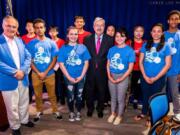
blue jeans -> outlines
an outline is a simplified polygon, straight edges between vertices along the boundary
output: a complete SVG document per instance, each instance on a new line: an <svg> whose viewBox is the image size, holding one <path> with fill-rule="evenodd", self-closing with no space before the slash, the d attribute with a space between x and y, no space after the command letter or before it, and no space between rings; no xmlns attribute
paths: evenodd
<svg viewBox="0 0 180 135"><path fill-rule="evenodd" d="M142 114L147 115L148 110L149 106L148 102L150 97L155 94L161 92L163 88L165 85L165 76L162 77L152 84L148 84L141 75L141 86L143 99L143 103Z"/></svg>
<svg viewBox="0 0 180 135"><path fill-rule="evenodd" d="M65 82L67 86L67 101L70 112L74 112L74 101L76 101L76 108L78 112L80 112L82 107L82 97L83 89L85 81L84 77L80 82L79 82L75 84L71 83L67 78L65 78Z"/></svg>

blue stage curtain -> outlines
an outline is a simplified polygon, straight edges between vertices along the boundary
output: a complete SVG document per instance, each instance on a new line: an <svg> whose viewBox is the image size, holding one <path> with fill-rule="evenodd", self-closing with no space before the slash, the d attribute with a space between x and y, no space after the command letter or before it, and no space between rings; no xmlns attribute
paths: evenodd
<svg viewBox="0 0 180 135"><path fill-rule="evenodd" d="M65 38L66 30L68 26L73 25L74 20L74 16L81 15L85 17L86 23L85 29L89 31L93 32L93 21L96 16L102 17L106 20L106 24L113 24L117 27L123 26L127 28L131 36L132 34L132 30L135 24L140 24L144 25L146 32L145 36L149 34L149 30L154 23L159 22L166 24L166 17L169 11L176 9L180 9L180 0L12 0L13 6L14 16L19 20L20 26L19 30L21 34L25 34L25 23L27 19L34 19L38 17L45 19L47 26L47 30L50 25L57 25L59 28L61 37ZM4 16L0 14L0 17Z"/></svg>

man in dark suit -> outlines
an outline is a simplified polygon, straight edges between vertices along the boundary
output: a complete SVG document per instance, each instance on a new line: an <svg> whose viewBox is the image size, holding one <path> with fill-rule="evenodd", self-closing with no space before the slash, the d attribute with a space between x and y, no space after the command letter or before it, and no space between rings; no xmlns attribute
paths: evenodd
<svg viewBox="0 0 180 135"><path fill-rule="evenodd" d="M84 39L84 43L87 47L89 51L91 56L91 60L89 62L89 68L87 72L86 85L85 87L86 91L86 97L88 110L87 115L89 117L91 117L93 113L94 107L94 102L96 98L97 100L97 104L96 108L98 113L98 117L101 118L103 117L103 113L104 103L105 93L107 89L108 80L106 70L107 54L110 47L112 47L113 43L113 39L109 36L105 34L104 35L105 21L103 18L98 17L96 18L95 18L93 26L95 32L96 33L89 36Z"/></svg>

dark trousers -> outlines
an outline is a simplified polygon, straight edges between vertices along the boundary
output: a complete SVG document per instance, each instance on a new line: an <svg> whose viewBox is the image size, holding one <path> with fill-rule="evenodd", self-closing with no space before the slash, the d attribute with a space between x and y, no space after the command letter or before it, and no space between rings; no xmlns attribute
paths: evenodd
<svg viewBox="0 0 180 135"><path fill-rule="evenodd" d="M152 84L148 84L144 79L145 78L141 77L141 86L143 97L143 103L142 114L147 115L148 110L149 106L148 101L151 96L162 91L162 90L165 85L165 76L162 77L158 80Z"/></svg>
<svg viewBox="0 0 180 135"><path fill-rule="evenodd" d="M134 99L139 100L143 100L141 99L142 97L142 93L140 85L140 83L138 83L139 79L140 79L141 73L140 71L134 71L132 72L131 83L131 91L133 95Z"/></svg>
<svg viewBox="0 0 180 135"><path fill-rule="evenodd" d="M30 104L32 101L32 97L34 93L34 90L32 84L32 76L31 78L32 74L32 70L31 70L28 76L29 80L29 100Z"/></svg>
<svg viewBox="0 0 180 135"><path fill-rule="evenodd" d="M64 77L62 72L59 68L56 72L55 70L55 89L57 100L57 101L61 101L59 102L64 105L65 103L66 90L66 86L64 81Z"/></svg>
<svg viewBox="0 0 180 135"><path fill-rule="evenodd" d="M107 88L108 90L107 86L108 82L105 78L100 75L98 71L95 71L94 76L93 75L89 76L87 76L86 85L86 97L88 110L89 112L93 112L94 108L94 102L97 98L97 104L96 108L98 112L102 112L104 108L105 92Z"/></svg>
<svg viewBox="0 0 180 135"><path fill-rule="evenodd" d="M84 78L79 82L75 84L71 83L70 81L65 78L65 80L67 87L67 101L70 112L74 112L74 101L76 101L76 105L75 103L77 111L80 112L82 107L82 96L85 80Z"/></svg>

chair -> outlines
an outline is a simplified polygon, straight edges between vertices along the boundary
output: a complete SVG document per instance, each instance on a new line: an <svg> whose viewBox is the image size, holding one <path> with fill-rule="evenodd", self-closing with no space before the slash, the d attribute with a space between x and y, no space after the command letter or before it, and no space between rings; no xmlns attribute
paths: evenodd
<svg viewBox="0 0 180 135"><path fill-rule="evenodd" d="M151 135L156 135L155 130L157 126L161 124L161 119L165 116L166 116L169 111L169 104L168 99L165 93L158 93L154 95L149 99L150 114L151 122L151 128L148 134Z"/></svg>

